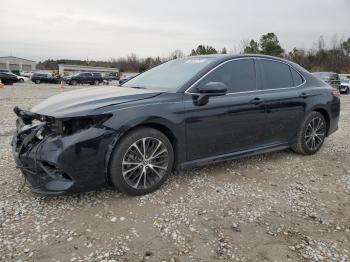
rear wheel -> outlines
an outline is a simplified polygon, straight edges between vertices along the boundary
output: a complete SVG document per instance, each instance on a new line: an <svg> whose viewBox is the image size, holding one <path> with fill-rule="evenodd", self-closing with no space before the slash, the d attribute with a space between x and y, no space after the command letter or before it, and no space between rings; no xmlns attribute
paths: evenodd
<svg viewBox="0 0 350 262"><path fill-rule="evenodd" d="M36 80L35 81L36 84L40 84L42 82L38 79Z"/></svg>
<svg viewBox="0 0 350 262"><path fill-rule="evenodd" d="M297 153L306 155L310 155L315 153L322 147L327 131L327 124L322 114L318 112L314 111L310 113L305 119L300 130L299 130L297 138L297 142L291 148Z"/></svg>
<svg viewBox="0 0 350 262"><path fill-rule="evenodd" d="M72 80L71 83L74 87L75 86L79 83L75 80Z"/></svg>
<svg viewBox="0 0 350 262"><path fill-rule="evenodd" d="M114 186L121 191L130 195L142 195L152 192L161 186L170 174L173 166L174 158L173 149L171 144L167 137L162 133L152 128L143 127L135 130L123 138L116 148L115 148L111 158L110 171L111 180Z"/></svg>

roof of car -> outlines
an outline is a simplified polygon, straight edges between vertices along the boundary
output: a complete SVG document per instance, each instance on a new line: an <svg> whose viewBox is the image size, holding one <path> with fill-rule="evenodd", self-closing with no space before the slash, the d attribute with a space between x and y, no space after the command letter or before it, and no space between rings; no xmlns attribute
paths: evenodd
<svg viewBox="0 0 350 262"><path fill-rule="evenodd" d="M338 73L332 72L312 72L312 74L336 74Z"/></svg>
<svg viewBox="0 0 350 262"><path fill-rule="evenodd" d="M184 59L193 58L215 58L217 62L218 61L223 61L238 58L261 58L277 60L284 62L295 64L292 61L288 60L278 57L260 54L210 54L208 55L200 55L196 56L184 57Z"/></svg>

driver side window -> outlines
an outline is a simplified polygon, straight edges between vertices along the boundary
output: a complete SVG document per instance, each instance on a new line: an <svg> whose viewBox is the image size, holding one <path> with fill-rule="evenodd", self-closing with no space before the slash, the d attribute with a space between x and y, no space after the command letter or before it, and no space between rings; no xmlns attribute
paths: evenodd
<svg viewBox="0 0 350 262"><path fill-rule="evenodd" d="M253 59L238 59L226 63L220 66L210 73L199 82L196 86L203 86L210 82L221 82L227 85L228 93L252 91L256 90L256 77L254 61Z"/></svg>

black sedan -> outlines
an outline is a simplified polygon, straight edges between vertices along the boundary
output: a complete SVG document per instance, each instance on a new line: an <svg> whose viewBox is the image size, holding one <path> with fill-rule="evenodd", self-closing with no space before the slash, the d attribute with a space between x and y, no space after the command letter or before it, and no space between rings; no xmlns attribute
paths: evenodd
<svg viewBox="0 0 350 262"><path fill-rule="evenodd" d="M46 73L34 73L31 78L31 81L37 84L44 83L48 83L57 84L61 82L61 78L58 76L53 76L52 74Z"/></svg>
<svg viewBox="0 0 350 262"><path fill-rule="evenodd" d="M1 72L0 73L0 79L3 84L8 85L12 85L12 84L17 82L20 80L14 75L9 73Z"/></svg>
<svg viewBox="0 0 350 262"><path fill-rule="evenodd" d="M245 56L215 55L183 58L165 63L133 78L119 88L112 87L92 88L63 93L50 98L28 111L16 107L14 111L17 115L17 130L12 142L15 161L35 192L50 194L60 194L88 190L110 185L123 192L133 195L147 194L160 187L174 169L181 169L268 152L290 148L299 154L308 155L316 153L322 146L325 138L337 130L340 110L339 91L318 79L297 64L281 59L267 56L249 55Z"/></svg>

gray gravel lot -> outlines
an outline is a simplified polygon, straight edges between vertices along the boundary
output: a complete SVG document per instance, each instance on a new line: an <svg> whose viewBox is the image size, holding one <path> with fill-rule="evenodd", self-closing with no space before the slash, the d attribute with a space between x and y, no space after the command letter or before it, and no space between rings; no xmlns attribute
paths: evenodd
<svg viewBox="0 0 350 262"><path fill-rule="evenodd" d="M19 169L15 168L9 143L14 130L15 116L11 109L16 105L28 108L52 95L73 89L67 86L63 91L56 85L36 85L28 83L7 86L0 91L0 261L213 261L219 260L240 261L350 261L350 96L342 96L342 113L339 131L327 139L322 150L314 156L301 156L288 151L278 152L189 170L171 177L161 189L154 193L143 197L130 197L108 189L68 196L48 197L34 194L26 187L21 193L17 192L23 182Z"/></svg>

